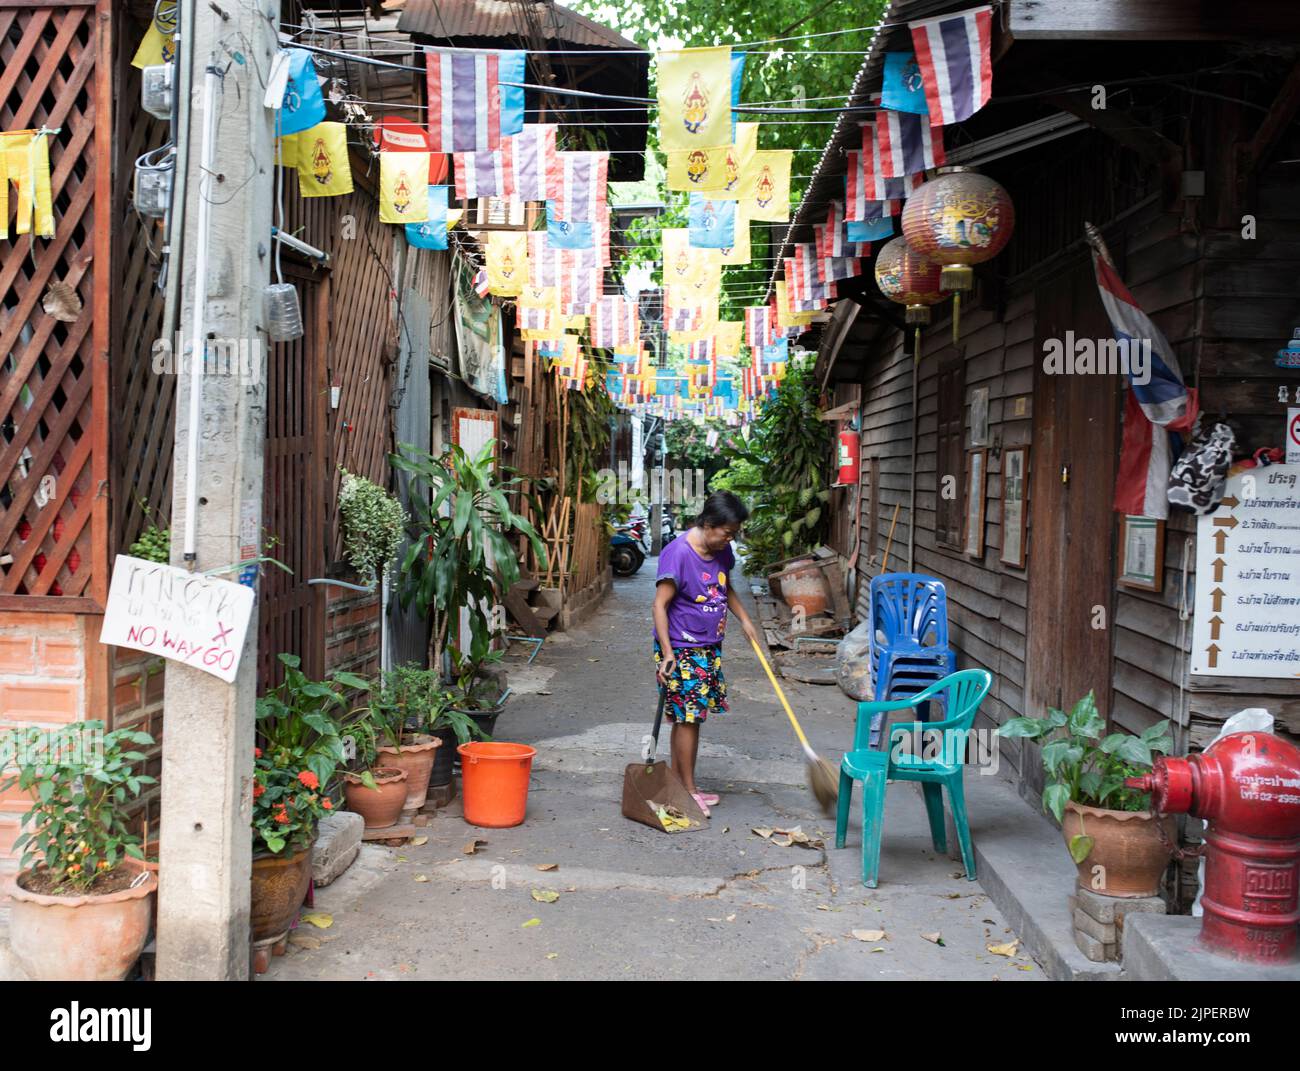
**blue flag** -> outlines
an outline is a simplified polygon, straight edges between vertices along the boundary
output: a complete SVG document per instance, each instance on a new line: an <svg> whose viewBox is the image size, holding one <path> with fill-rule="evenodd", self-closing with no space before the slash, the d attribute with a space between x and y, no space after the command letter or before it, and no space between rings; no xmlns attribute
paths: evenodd
<svg viewBox="0 0 1300 1071"><path fill-rule="evenodd" d="M594 229L592 221L565 221L558 218L553 200L546 201L547 224L547 245L551 248L573 250L590 249L594 247Z"/></svg>
<svg viewBox="0 0 1300 1071"><path fill-rule="evenodd" d="M405 233L408 244L415 248L431 250L448 250L447 224L449 187L444 185L429 185L428 190L428 221L420 223L410 223L405 225Z"/></svg>
<svg viewBox="0 0 1300 1071"><path fill-rule="evenodd" d="M733 200L712 200L707 195L691 193L688 212L689 235L688 245L697 248L730 249L735 246L736 212L738 202Z"/></svg>
<svg viewBox="0 0 1300 1071"><path fill-rule="evenodd" d="M733 51L731 58L731 105L734 110L740 103L744 67L746 59L746 53ZM736 125L738 121L737 114L733 110L732 121L732 138L734 143L736 136Z"/></svg>
<svg viewBox="0 0 1300 1071"><path fill-rule="evenodd" d="M920 67L913 52L886 52L882 83L882 107L891 110L926 115L928 110Z"/></svg>
<svg viewBox="0 0 1300 1071"><path fill-rule="evenodd" d="M518 85L508 85L503 83L524 83L526 79L526 51L500 51L498 55L498 71L500 106L500 135L504 137L522 133L525 119L525 90Z"/></svg>
<svg viewBox="0 0 1300 1071"><path fill-rule="evenodd" d="M318 76L310 53L304 49L290 49L289 73L282 105L278 114L277 135L298 133L324 121L326 113Z"/></svg>
<svg viewBox="0 0 1300 1071"><path fill-rule="evenodd" d="M845 240L851 243L870 242L891 236L894 231L894 222L891 216L883 216L876 219L857 222L845 222Z"/></svg>
<svg viewBox="0 0 1300 1071"><path fill-rule="evenodd" d="M618 395L622 393L623 387L623 376L620 372L612 371L608 371L606 375L606 388L608 393L612 395Z"/></svg>
<svg viewBox="0 0 1300 1071"><path fill-rule="evenodd" d="M619 364L629 364L634 365L638 362L639 358L638 354L621 353L615 352L613 355L613 362Z"/></svg>

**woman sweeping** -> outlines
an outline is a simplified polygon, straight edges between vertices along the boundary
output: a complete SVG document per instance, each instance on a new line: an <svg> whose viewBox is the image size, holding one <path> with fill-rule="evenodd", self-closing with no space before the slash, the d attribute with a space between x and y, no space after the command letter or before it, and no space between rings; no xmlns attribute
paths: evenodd
<svg viewBox="0 0 1300 1071"><path fill-rule="evenodd" d="M735 559L731 546L749 512L736 495L719 490L708 497L694 525L660 552L653 613L655 635L654 650L658 679L665 692L665 713L673 723L670 746L672 768L707 816L720 797L700 790L694 778L700 726L712 713L728 711L722 660L722 646L728 611L736 615L746 635L756 639L757 633L739 600L729 598L729 586Z"/></svg>

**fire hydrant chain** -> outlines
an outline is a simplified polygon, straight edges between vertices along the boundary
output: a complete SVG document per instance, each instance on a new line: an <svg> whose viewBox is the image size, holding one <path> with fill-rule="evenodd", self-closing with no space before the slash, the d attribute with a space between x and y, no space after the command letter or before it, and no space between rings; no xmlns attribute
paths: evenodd
<svg viewBox="0 0 1300 1071"><path fill-rule="evenodd" d="M1170 843L1165 832L1164 823L1157 820L1155 827L1157 835L1163 847L1167 849L1173 858L1179 861L1190 858L1197 858L1204 855L1206 847L1204 840L1199 845L1182 847ZM1155 812L1157 819L1165 817L1162 812Z"/></svg>

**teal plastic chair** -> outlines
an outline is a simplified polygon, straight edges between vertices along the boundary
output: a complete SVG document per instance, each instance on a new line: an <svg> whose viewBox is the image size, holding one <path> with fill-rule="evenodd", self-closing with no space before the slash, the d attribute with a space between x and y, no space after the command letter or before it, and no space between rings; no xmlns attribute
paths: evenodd
<svg viewBox="0 0 1300 1071"><path fill-rule="evenodd" d="M946 786L968 881L977 878L964 795L962 776L967 739L975 716L993 681L986 670L962 670L943 678L917 694L897 701L861 702L858 706L853 749L844 755L841 764L835 846L844 848L854 780L863 782L863 883L869 888L877 887L886 787L888 779L921 782L935 851L942 854L947 851L942 792ZM913 708L933 700L942 703L947 716L942 721L897 723L891 727L887 747L878 751L870 746L872 718L894 711ZM942 745L932 736L933 732L942 732Z"/></svg>

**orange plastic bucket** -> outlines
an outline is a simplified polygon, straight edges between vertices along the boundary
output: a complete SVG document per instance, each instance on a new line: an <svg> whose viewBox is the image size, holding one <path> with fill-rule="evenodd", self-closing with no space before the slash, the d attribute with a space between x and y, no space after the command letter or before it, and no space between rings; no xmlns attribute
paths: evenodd
<svg viewBox="0 0 1300 1071"><path fill-rule="evenodd" d="M525 818L532 760L536 753L536 748L518 743L478 741L460 745L457 749L461 757L464 820L471 825L493 828L518 826Z"/></svg>

